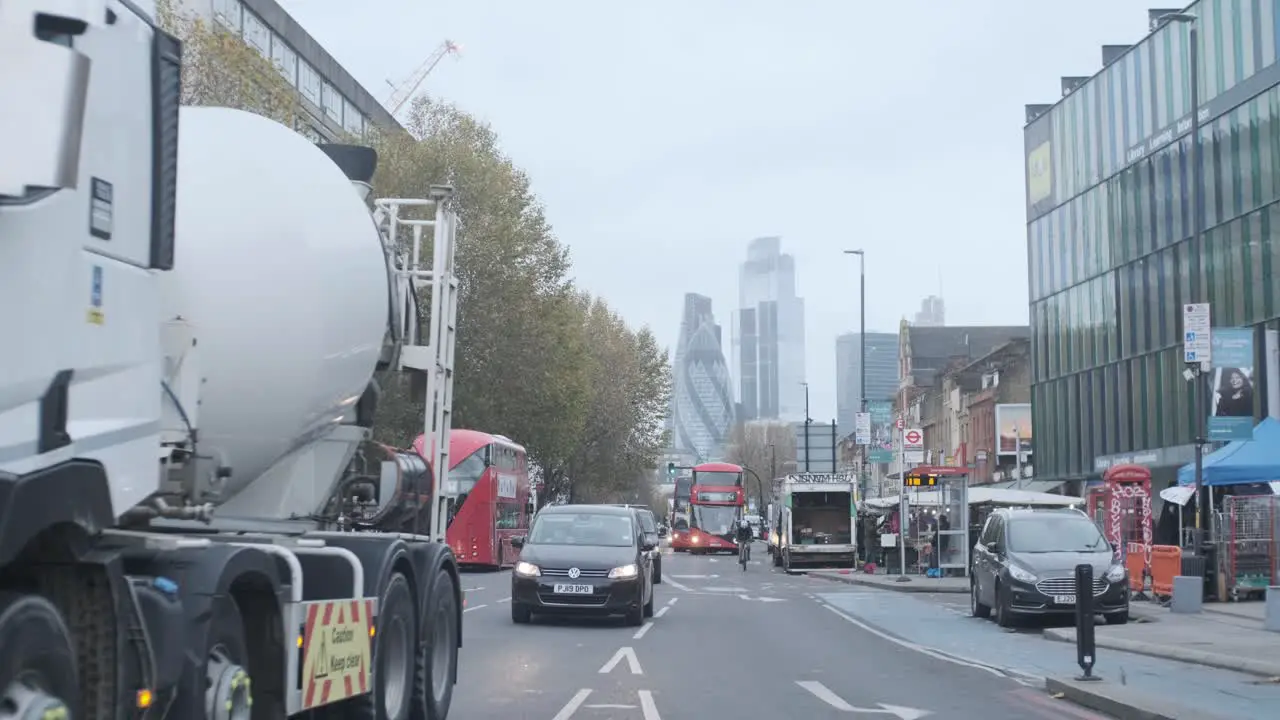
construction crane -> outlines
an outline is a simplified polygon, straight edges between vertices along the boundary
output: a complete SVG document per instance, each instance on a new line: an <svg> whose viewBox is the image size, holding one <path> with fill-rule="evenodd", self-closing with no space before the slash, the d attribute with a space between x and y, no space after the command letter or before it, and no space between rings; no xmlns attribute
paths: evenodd
<svg viewBox="0 0 1280 720"><path fill-rule="evenodd" d="M397 84L388 79L387 83L392 89L392 93L385 104L390 113L395 116L408 101L414 97L427 76L447 55L461 53L461 46L449 40L445 40L441 45L437 47L415 71L401 83Z"/></svg>

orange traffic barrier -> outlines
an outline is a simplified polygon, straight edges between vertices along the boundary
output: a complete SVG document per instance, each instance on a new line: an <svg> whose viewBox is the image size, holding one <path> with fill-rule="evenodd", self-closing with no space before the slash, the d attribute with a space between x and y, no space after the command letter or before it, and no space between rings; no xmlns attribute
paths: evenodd
<svg viewBox="0 0 1280 720"><path fill-rule="evenodd" d="M1172 596L1173 578L1181 574L1182 549L1174 546L1153 546L1151 552L1151 566L1152 588L1153 593L1159 596Z"/></svg>
<svg viewBox="0 0 1280 720"><path fill-rule="evenodd" d="M1130 542L1126 544L1124 563L1128 572L1130 588L1132 592L1143 592L1145 588L1146 565L1144 547L1141 543Z"/></svg>

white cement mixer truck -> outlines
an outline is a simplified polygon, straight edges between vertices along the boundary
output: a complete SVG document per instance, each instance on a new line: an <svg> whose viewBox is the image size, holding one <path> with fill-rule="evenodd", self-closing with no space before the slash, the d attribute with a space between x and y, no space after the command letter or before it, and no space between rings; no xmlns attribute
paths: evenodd
<svg viewBox="0 0 1280 720"><path fill-rule="evenodd" d="M154 8L141 0L0 0L0 720L149 718L263 720L287 717L445 720L458 670L462 600L455 559L443 541L446 503L424 459L369 443L379 369L410 372L425 392L431 464L447 468L457 283L453 273L454 220L447 187L424 188L425 200L368 200L376 155L366 147L318 146L271 120L223 108L179 108L181 45L154 25Z"/></svg>

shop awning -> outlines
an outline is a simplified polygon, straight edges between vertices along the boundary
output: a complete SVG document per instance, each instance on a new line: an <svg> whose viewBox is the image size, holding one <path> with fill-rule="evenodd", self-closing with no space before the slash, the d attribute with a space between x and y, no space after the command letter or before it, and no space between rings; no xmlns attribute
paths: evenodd
<svg viewBox="0 0 1280 720"><path fill-rule="evenodd" d="M1233 441L1203 458L1203 481L1205 485L1218 486L1263 483L1280 480L1280 421L1267 417L1253 429L1253 439ZM1178 485L1195 485L1195 470L1193 462L1178 469Z"/></svg>

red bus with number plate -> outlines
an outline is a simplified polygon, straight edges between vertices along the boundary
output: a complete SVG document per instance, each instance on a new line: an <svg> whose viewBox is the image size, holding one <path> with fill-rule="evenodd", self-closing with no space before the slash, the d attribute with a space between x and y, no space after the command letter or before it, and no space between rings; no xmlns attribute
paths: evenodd
<svg viewBox="0 0 1280 720"><path fill-rule="evenodd" d="M518 560L519 552L510 545L510 538L527 534L530 515L529 507L530 489L526 449L506 437L473 430L453 429L450 435L450 470L443 486L447 494L457 496L450 509L446 540L461 565L490 568L511 568ZM426 459L425 436L419 436L413 443L413 450Z"/></svg>
<svg viewBox="0 0 1280 720"><path fill-rule="evenodd" d="M687 528L679 529L673 527L671 546L674 550L694 553L721 552L737 553L736 528L745 508L745 496L743 488L743 467L728 463L704 463L693 467L687 514Z"/></svg>

